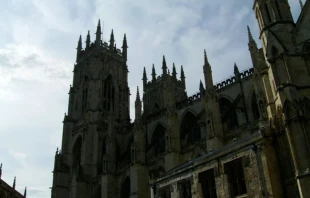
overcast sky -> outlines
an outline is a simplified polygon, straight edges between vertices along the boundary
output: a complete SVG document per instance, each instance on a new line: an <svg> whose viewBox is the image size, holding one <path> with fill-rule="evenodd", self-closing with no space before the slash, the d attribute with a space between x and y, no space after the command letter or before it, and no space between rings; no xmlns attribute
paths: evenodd
<svg viewBox="0 0 310 198"><path fill-rule="evenodd" d="M49 198L52 181L52 173L56 148L61 145L62 131L62 122L64 115L67 110L69 86L72 82L72 72L75 59L78 38L81 33L84 47L87 30L91 31L92 42L99 17L103 23L103 40L109 40L111 29L114 29L117 46L121 47L124 33L126 33L129 48L128 53L129 83L132 95L131 100L131 118L134 114L134 98L136 91L136 86L142 86L142 72L145 65L149 80L151 77L151 64L155 64L157 74L161 74L162 55L165 55L170 71L174 62L177 67L178 77L180 73L180 65L184 66L188 94L193 94L199 90L199 80L203 78L203 50L206 49L212 68L215 82L225 79L233 74L233 65L235 61L241 70L248 69L252 66L247 44L248 40L246 24L250 26L254 37L260 46L258 35L258 26L252 8L254 0L97 0L1 0L0 13L0 109L2 113L0 117L0 160L3 164L3 173L2 178L8 183L12 185L14 176L17 176L17 190L23 193L24 186L28 186L28 198ZM300 12L300 7L297 0L289 0L294 17L296 21Z"/></svg>

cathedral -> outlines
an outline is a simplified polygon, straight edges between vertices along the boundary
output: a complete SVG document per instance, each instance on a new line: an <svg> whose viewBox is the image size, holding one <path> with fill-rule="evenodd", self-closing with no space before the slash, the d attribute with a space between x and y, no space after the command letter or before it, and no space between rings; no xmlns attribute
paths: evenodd
<svg viewBox="0 0 310 198"><path fill-rule="evenodd" d="M253 67L241 72L236 64L232 69L234 76L214 85L212 74L212 64L208 60L206 50L201 58L204 81L200 83L199 91L193 95L187 95L185 75L181 66L179 78L175 64L170 74L165 58L162 59L162 71L156 73L155 68L144 69L142 75L143 87L137 90L135 102L135 120L131 122L130 115L127 56L128 50L126 35L123 40L122 49L117 49L112 31L109 42L102 42L100 20L97 27L95 41L91 42L89 31L83 49L81 36L78 42L76 60L72 85L70 85L68 111L63 120L63 132L61 149L56 151L53 176L52 198L229 198L233 197L242 198L303 198L310 197L310 13L310 1L300 2L302 9L297 21L294 22L288 0L254 0L253 8L260 30L259 38L263 47L259 49L248 27L248 45ZM147 77L147 72L151 72L151 79Z"/></svg>

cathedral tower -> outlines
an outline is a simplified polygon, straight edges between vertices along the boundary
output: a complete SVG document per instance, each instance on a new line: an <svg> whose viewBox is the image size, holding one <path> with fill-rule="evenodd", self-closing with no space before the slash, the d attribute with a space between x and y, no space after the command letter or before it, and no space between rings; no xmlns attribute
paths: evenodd
<svg viewBox="0 0 310 198"><path fill-rule="evenodd" d="M255 68L258 72L257 75L261 77L261 81L265 91L266 105L270 122L270 127L276 143L277 157L279 161L282 181L291 180L295 182L283 182L285 197L305 197L310 194L310 178L309 174L310 160L310 153L309 110L308 112L310 97L310 74L309 65L307 65L307 53L303 50L309 45L305 41L310 39L309 33L303 33L302 38L299 34L306 8L304 7L300 16L296 24L294 23L288 1L284 0L255 0L253 9L254 8L260 29L260 39L262 43L262 50L256 49L254 42L250 39L249 46ZM284 161L289 162L285 164L280 164ZM309 6L308 0L305 6ZM286 152L286 156L280 153Z"/></svg>
<svg viewBox="0 0 310 198"><path fill-rule="evenodd" d="M69 197L101 197L101 195L111 197L116 193L116 185L115 166L118 156L116 136L116 132L120 133L126 131L130 125L129 110L129 97L127 57L127 43L126 34L124 37L122 51L116 48L113 32L110 37L110 45L101 39L102 34L100 19L97 26L95 42L91 43L89 32L86 41L86 49L82 48L82 39L81 35L78 42L76 63L74 66L73 86L70 86L68 112L65 116L63 123L63 132L62 147L61 151L57 152L55 157L54 178L52 193L52 198Z"/></svg>

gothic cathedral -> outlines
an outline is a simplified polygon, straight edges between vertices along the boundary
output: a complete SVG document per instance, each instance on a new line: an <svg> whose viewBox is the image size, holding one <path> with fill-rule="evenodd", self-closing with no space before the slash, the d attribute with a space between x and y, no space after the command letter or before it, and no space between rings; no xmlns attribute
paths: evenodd
<svg viewBox="0 0 310 198"><path fill-rule="evenodd" d="M154 66L151 70L151 81L147 77L147 70L143 70L143 89L137 92L135 104L135 122L130 122L127 53L127 42L125 34L121 50L117 48L112 30L109 43L102 42L100 20L97 27L96 38L92 43L88 32L85 48L83 50L81 36L78 42L76 61L72 86L70 86L68 112L63 121L63 133L61 151L56 151L53 177L52 198L215 198L246 197L303 198L310 197L310 14L310 0L304 4L298 20L294 23L288 0L254 0L253 8L259 25L262 48L258 48L248 26L249 50L252 59L253 67L244 71L239 71L238 66L234 65L234 76L217 84L213 83L211 66L206 53L202 57L204 77L204 82L200 82L198 93L188 96L186 90L185 75L181 66L179 79L174 63L170 74L165 57L163 57L161 74L157 75Z"/></svg>

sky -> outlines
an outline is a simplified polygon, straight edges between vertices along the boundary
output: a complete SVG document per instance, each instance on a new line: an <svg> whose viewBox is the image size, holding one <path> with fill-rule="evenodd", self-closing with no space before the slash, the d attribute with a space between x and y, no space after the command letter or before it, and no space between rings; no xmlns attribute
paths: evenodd
<svg viewBox="0 0 310 198"><path fill-rule="evenodd" d="M154 62L157 74L161 74L162 55L165 55L168 67L172 70L173 61L180 76L180 66L183 65L186 78L188 96L199 91L199 80L203 78L203 52L206 48L209 61L212 67L214 83L220 81L232 75L235 61L241 71L252 67L248 46L247 24L251 29L254 37L260 47L258 25L252 9L253 0L130 0L1 0L0 13L0 109L2 113L0 117L0 163L4 163L2 178L12 186L14 176L18 177L16 189L22 194L26 185L28 190L27 198L50 198L50 188L52 184L52 173L56 148L61 146L62 130L62 123L64 115L67 111L69 86L72 82L72 72L75 61L78 38L82 33L83 47L88 29L91 33L92 41L95 37L96 26L100 17L102 23L104 40L108 41L113 28L117 46L121 48L124 32L127 36L128 50L129 85L131 92L131 118L134 119L134 100L137 86L142 87L142 72L145 65L149 81L151 77L151 67ZM300 8L298 0L289 0L295 22L300 14Z"/></svg>

